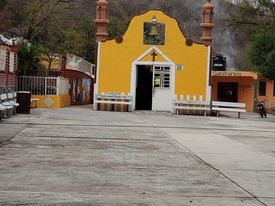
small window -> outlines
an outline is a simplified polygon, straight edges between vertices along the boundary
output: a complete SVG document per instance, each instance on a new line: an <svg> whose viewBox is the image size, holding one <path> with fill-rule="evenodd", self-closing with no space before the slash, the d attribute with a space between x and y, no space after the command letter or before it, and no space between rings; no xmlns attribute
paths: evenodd
<svg viewBox="0 0 275 206"><path fill-rule="evenodd" d="M259 87L259 96L266 96L266 81L262 80L260 80Z"/></svg>
<svg viewBox="0 0 275 206"><path fill-rule="evenodd" d="M273 81L273 96L275 96L275 81Z"/></svg>
<svg viewBox="0 0 275 206"><path fill-rule="evenodd" d="M170 67L157 67L159 66L155 67L154 72L154 87L163 88L170 88Z"/></svg>

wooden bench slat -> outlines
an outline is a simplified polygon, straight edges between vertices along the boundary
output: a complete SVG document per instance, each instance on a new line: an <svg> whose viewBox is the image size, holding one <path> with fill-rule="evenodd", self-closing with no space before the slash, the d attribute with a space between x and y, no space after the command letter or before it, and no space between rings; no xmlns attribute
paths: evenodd
<svg viewBox="0 0 275 206"><path fill-rule="evenodd" d="M224 102L216 101L212 101L212 108L210 108L210 105L205 101L201 101L183 100L174 100L173 104L177 114L178 110L187 110L192 111L196 110L207 111L217 111L217 115L219 115L219 112L223 111L234 112L238 112L238 117L240 117L240 113L242 112L246 112L246 104L244 103Z"/></svg>
<svg viewBox="0 0 275 206"><path fill-rule="evenodd" d="M245 109L231 108L226 108L212 107L212 110L215 111L221 111L236 112L246 112L246 110Z"/></svg>
<svg viewBox="0 0 275 206"><path fill-rule="evenodd" d="M238 107L245 108L246 106L246 104L244 103L239 103L229 102L225 102L213 101L212 104L212 106L216 106L227 107L234 107L232 108Z"/></svg>
<svg viewBox="0 0 275 206"><path fill-rule="evenodd" d="M185 106L177 106L173 107L176 109L180 109L193 110L205 110L210 111L210 108L206 107L199 107Z"/></svg>
<svg viewBox="0 0 275 206"><path fill-rule="evenodd" d="M106 104L107 106L107 110L112 111L117 111L117 110L119 107L121 111L124 111L124 108L127 108L127 111L131 111L132 100L132 96L128 94L129 95L124 95L124 93L102 93L100 94L95 94L95 98L94 102L98 108L105 110ZM126 105L127 107L124 106Z"/></svg>
<svg viewBox="0 0 275 206"><path fill-rule="evenodd" d="M195 105L205 105L210 106L204 101L188 101L176 100L175 99L174 104L180 104Z"/></svg>
<svg viewBox="0 0 275 206"><path fill-rule="evenodd" d="M100 100L96 100L93 102L97 103L112 104L121 104L128 105L132 104L132 102L128 102L118 101L112 101Z"/></svg>
<svg viewBox="0 0 275 206"><path fill-rule="evenodd" d="M246 104L244 103L227 102L214 101L212 103L212 111L217 111L217 116L219 116L219 114L221 111L234 112L238 112L238 118L240 118L240 113L245 112L246 112Z"/></svg>
<svg viewBox="0 0 275 206"><path fill-rule="evenodd" d="M200 111L204 112L204 115L206 115L206 111L210 111L210 105L205 101L186 100L174 100L173 103L176 114L181 110L192 111Z"/></svg>

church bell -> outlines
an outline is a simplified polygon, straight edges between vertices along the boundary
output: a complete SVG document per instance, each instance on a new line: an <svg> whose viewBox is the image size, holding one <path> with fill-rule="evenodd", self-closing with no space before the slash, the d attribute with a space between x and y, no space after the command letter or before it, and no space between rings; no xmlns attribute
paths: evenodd
<svg viewBox="0 0 275 206"><path fill-rule="evenodd" d="M151 36L159 36L157 29L157 25L155 23L153 26L152 24L151 30L149 34Z"/></svg>
<svg viewBox="0 0 275 206"><path fill-rule="evenodd" d="M153 36L154 37L159 36L159 34L157 30L157 21L155 16L154 15L152 22L153 22L152 25L151 30L149 34L149 36Z"/></svg>

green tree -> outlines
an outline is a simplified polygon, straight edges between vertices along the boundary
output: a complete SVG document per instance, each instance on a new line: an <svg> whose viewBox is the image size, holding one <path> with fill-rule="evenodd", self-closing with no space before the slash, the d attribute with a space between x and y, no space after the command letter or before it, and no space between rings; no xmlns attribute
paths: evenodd
<svg viewBox="0 0 275 206"><path fill-rule="evenodd" d="M73 2L69 0L67 1L56 0L50 1L41 0L35 2L32 4L28 4L26 8L26 12L30 15L27 15L26 23L28 29L26 35L27 39L37 44L40 44L43 49L44 56L44 60L48 61L48 72L55 58L59 57L60 54L72 53L78 55L82 55L83 53L84 41L83 32L77 28L77 22L72 20L70 17L70 9L67 8L68 3Z"/></svg>
<svg viewBox="0 0 275 206"><path fill-rule="evenodd" d="M251 49L249 53L249 58L252 64L253 68L253 70L257 72L266 78L275 80L275 29L271 29L271 30L264 31L256 34L253 39L251 43Z"/></svg>
<svg viewBox="0 0 275 206"><path fill-rule="evenodd" d="M21 42L18 46L19 51L18 52L18 69L17 71L19 76L22 75L22 76L35 75L41 76L45 75L46 71L44 67L41 63L42 50L40 46L36 45L30 45L29 43L25 42Z"/></svg>
<svg viewBox="0 0 275 206"><path fill-rule="evenodd" d="M108 27L108 30L109 38L113 39L114 38L118 36L120 36L124 34L126 32L127 26L126 22L121 20L118 18L114 16L110 16L110 23Z"/></svg>
<svg viewBox="0 0 275 206"><path fill-rule="evenodd" d="M96 48L95 39L96 28L95 24L94 19L86 17L80 19L80 29L83 33L83 42L82 42L84 45L83 50L83 54L81 55L80 56L90 62L95 63L96 52Z"/></svg>
<svg viewBox="0 0 275 206"><path fill-rule="evenodd" d="M275 4L273 0L258 0L252 1L248 0L244 0L236 5L228 3L226 4L229 5L230 9L228 9L229 16L228 20L229 26L233 28L235 32L238 37L241 48L248 48L247 55L251 65L251 70L255 71L267 78L274 79L275 68L271 65L274 64L274 54L275 50L274 43L274 36L275 20Z"/></svg>
<svg viewBox="0 0 275 206"><path fill-rule="evenodd" d="M44 32L47 28L49 24L59 20L60 14L64 14L63 13L65 7L64 3L65 4L72 2L72 0L39 0L33 1L27 1L22 9L24 13L24 18L22 21L22 27L23 33L25 38L32 42L36 40L41 34L43 37Z"/></svg>
<svg viewBox="0 0 275 206"><path fill-rule="evenodd" d="M246 32L249 36L255 32L259 30L266 30L271 29L275 27L275 4L273 0L256 0L252 2L251 0L244 0L239 3L240 4L235 5L231 5L231 9L229 9L229 16L230 14L229 21L229 25L234 27L237 31L241 31Z"/></svg>

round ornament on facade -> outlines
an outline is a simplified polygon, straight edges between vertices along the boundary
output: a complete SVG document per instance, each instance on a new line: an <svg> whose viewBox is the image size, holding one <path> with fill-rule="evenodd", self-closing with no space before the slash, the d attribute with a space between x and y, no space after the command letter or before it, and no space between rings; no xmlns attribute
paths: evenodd
<svg viewBox="0 0 275 206"><path fill-rule="evenodd" d="M123 41L123 37L122 36L119 36L115 37L115 39L116 43L121 44Z"/></svg>
<svg viewBox="0 0 275 206"><path fill-rule="evenodd" d="M193 43L192 39L187 39L186 42L187 47L188 46L192 46L193 44Z"/></svg>

